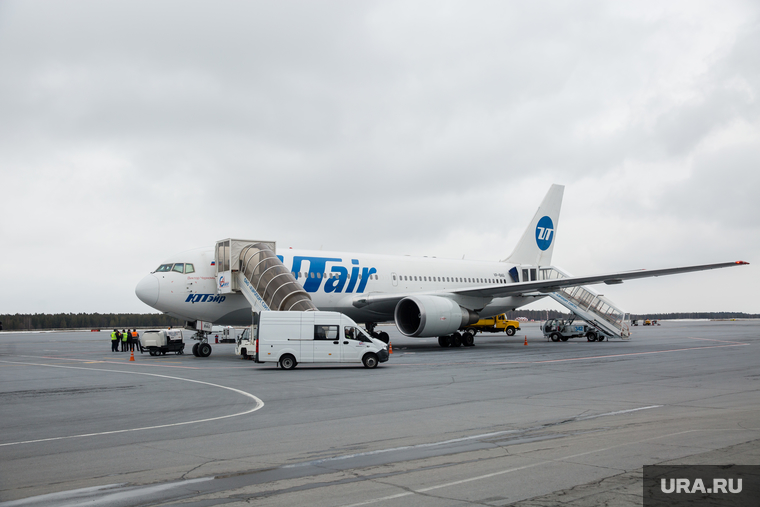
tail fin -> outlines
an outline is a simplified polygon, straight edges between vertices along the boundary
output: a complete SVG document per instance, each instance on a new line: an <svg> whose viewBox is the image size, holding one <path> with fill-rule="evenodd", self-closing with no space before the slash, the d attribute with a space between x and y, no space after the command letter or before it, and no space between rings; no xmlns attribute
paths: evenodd
<svg viewBox="0 0 760 507"><path fill-rule="evenodd" d="M564 189L562 185L553 184L548 191L536 213L513 252L505 261L515 264L521 264L539 266L551 266L551 259L555 241Z"/></svg>

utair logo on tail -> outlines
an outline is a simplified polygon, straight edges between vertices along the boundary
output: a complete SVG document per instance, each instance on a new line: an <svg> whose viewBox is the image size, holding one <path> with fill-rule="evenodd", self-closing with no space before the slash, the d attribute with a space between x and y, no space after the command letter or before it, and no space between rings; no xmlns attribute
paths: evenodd
<svg viewBox="0 0 760 507"><path fill-rule="evenodd" d="M554 227L552 220L549 216L544 216L539 221L536 228L536 243L540 250L545 251L550 247L553 239Z"/></svg>

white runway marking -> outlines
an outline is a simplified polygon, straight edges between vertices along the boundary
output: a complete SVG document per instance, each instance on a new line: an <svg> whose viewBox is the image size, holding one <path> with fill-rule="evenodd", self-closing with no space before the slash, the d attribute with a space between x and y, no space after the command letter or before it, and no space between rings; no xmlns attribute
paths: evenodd
<svg viewBox="0 0 760 507"><path fill-rule="evenodd" d="M372 499L352 504L341 506L344 507L357 507L382 502L399 498L432 491L471 482L490 478L506 474L513 472L548 464L571 459L595 453L607 451L618 448L664 438L672 437L678 435L695 432L716 431L746 431L742 429L701 429L697 430L688 430L649 438L633 442L628 442L608 447L548 460L545 460L531 464L464 479L396 494ZM391 484L387 485L396 487Z"/></svg>
<svg viewBox="0 0 760 507"><path fill-rule="evenodd" d="M522 433L543 428L543 427L528 428L527 430L507 430L475 435L442 441L390 448L374 450L365 452L320 459L306 462L283 466L282 468L293 468L317 465L328 462L343 460L404 450L426 448L487 438L510 434ZM663 405L648 406L605 413L569 419L568 421L580 421L635 412L645 410L662 407Z"/></svg>
<svg viewBox="0 0 760 507"><path fill-rule="evenodd" d="M213 421L246 415L256 411L264 406L264 402L254 395L238 389L202 381L151 373L80 367L57 365L30 363L24 363L9 361L0 361L0 363L47 367L56 368L75 369L89 371L97 371L111 373L117 373L157 377L194 383L206 385L231 391L245 396L255 401L256 405L254 408L243 412L222 416L197 420L138 428L134 428L94 433L48 438L0 444L0 447L68 439L89 437L139 431L158 429Z"/></svg>

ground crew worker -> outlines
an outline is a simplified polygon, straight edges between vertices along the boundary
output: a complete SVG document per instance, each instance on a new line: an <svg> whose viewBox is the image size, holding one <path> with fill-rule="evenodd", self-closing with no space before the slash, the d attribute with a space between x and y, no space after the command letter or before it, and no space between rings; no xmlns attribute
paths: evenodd
<svg viewBox="0 0 760 507"><path fill-rule="evenodd" d="M127 349L127 344L128 336L126 331L125 328L122 332L121 351L126 353Z"/></svg>
<svg viewBox="0 0 760 507"><path fill-rule="evenodd" d="M135 349L139 349L142 353L141 346L141 345L139 341L139 336L135 329L134 328L130 334L132 342L130 351L134 351Z"/></svg>
<svg viewBox="0 0 760 507"><path fill-rule="evenodd" d="M118 350L118 345L120 340L119 333L115 328L111 334L111 348L112 352L117 352Z"/></svg>

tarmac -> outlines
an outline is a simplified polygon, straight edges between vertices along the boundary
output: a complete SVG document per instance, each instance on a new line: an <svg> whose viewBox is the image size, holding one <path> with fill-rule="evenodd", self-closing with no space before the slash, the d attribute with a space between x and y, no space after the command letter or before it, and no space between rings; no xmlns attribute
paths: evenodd
<svg viewBox="0 0 760 507"><path fill-rule="evenodd" d="M0 506L35 505L310 506L550 506L642 505L642 466L658 464L760 465L760 335L757 321L661 321L662 326L634 328L631 340L549 342L542 336L537 323L527 323L516 335L478 334L475 347L439 348L436 339L403 338L392 325L381 328L390 333L394 352L389 361L370 371L359 365L301 365L289 371L235 357L233 344L214 344L209 359L188 354L159 356L110 352L109 332L0 333L0 457Z"/></svg>

